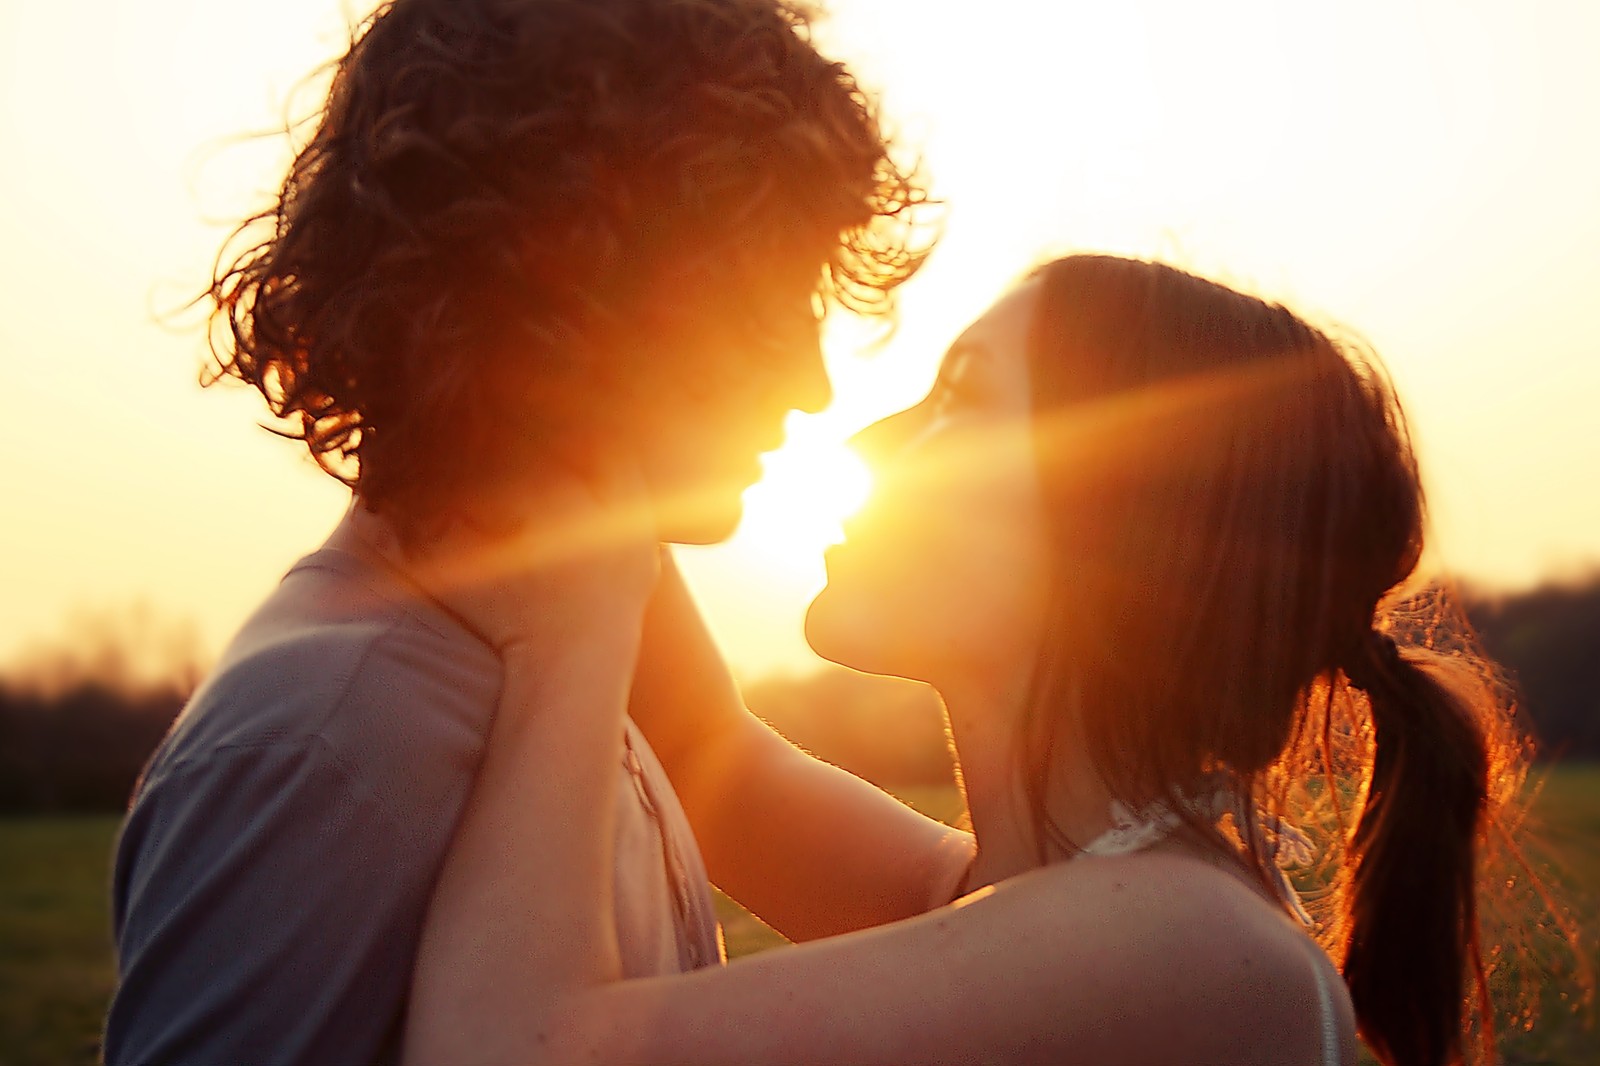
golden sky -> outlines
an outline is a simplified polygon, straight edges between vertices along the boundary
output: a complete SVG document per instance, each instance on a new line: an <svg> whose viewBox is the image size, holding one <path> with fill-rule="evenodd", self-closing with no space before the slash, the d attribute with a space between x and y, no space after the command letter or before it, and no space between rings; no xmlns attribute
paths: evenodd
<svg viewBox="0 0 1600 1066"><path fill-rule="evenodd" d="M868 362L854 358L848 330L835 337L836 409L792 424L792 437L819 455L857 425L918 398L944 345L1027 265L1049 252L1093 249L1160 256L1359 330L1384 354L1410 411L1432 497L1436 565L1501 588L1584 572L1600 563L1600 321L1590 309L1600 288L1600 6L1584 0L1354 0L1321 6L1250 0L1129 0L1113 4L1020 0L834 0L824 39L883 94L886 110L921 153L950 214L946 241L907 292L898 340ZM282 173L283 141L236 144L237 135L279 126L299 77L341 49L348 12L334 0L248 5L202 0L97 0L76 6L0 0L0 545L0 661L61 628L73 609L138 601L194 622L214 650L284 571L337 521L345 495L290 446L255 426L265 412L242 390L198 390L199 316L157 323L201 287L223 233ZM690 577L741 674L806 667L799 617L822 574L815 547L828 530L782 502L804 488L804 446L773 460L774 477L751 496L749 526L728 545L685 553Z"/></svg>

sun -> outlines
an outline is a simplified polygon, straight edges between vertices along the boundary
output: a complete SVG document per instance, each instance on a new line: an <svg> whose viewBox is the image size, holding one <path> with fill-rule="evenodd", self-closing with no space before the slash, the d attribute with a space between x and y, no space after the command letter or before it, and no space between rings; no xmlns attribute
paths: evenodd
<svg viewBox="0 0 1600 1066"><path fill-rule="evenodd" d="M745 550L758 555L774 569L791 572L809 572L820 568L823 549L842 539L841 522L865 502L872 483L866 464L845 444L845 432L835 420L791 414L784 446L762 457L763 477L744 494L744 518L733 540Z"/></svg>

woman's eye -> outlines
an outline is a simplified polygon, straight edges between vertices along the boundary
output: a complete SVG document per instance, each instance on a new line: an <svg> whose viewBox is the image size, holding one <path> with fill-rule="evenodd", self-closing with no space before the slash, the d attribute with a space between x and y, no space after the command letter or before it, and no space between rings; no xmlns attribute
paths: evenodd
<svg viewBox="0 0 1600 1066"><path fill-rule="evenodd" d="M957 383L939 385L939 392L938 399L934 399L933 410L943 415L949 411L957 411L966 406L966 398L962 391L962 387Z"/></svg>
<svg viewBox="0 0 1600 1066"><path fill-rule="evenodd" d="M984 395L982 375L974 360L973 354L967 350L956 350L948 354L941 372L934 386L935 406L940 409L968 407L981 403Z"/></svg>
<svg viewBox="0 0 1600 1066"><path fill-rule="evenodd" d="M940 410L960 409L981 405L985 396L982 384L971 372L960 372L940 380L936 387L935 407Z"/></svg>

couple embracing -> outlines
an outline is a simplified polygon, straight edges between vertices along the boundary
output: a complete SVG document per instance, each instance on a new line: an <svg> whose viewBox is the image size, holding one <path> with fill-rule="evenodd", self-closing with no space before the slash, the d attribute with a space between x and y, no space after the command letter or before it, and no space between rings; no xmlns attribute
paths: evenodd
<svg viewBox="0 0 1600 1066"><path fill-rule="evenodd" d="M1489 1017L1475 918L1477 842L1494 816L1515 734L1475 661L1399 642L1384 610L1419 564L1422 492L1399 406L1373 356L1274 305L1157 263L1079 255L1039 266L954 341L928 398L855 439L875 474L874 496L836 549L806 627L817 652L853 668L929 681L944 698L972 828L952 830L796 748L746 711L664 544L725 538L787 414L829 402L818 324L828 305L880 313L923 258L908 217L921 199L848 71L813 49L804 13L782 0L392 0L367 22L337 69L320 126L296 158L259 241L225 259L213 286L222 370L255 386L354 497L347 516L247 622L146 768L118 844L113 895L121 980L107 1022L108 1064L459 1064L1354 1063L1358 1033L1386 1065L1458 1062ZM714 882L800 946L726 965L708 886ZM1284 870L1327 845L1333 874L1312 918ZM1327 775L1359 783L1331 833L1306 816Z"/></svg>

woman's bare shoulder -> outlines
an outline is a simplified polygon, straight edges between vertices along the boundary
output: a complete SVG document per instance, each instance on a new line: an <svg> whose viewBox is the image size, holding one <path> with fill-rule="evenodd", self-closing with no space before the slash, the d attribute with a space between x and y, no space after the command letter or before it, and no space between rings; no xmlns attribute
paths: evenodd
<svg viewBox="0 0 1600 1066"><path fill-rule="evenodd" d="M1063 999L1062 1010L1100 1013L1109 1038L1106 1053L1122 1062L1322 1063L1324 1008L1317 974L1320 966L1343 1048L1352 1042L1346 993L1317 947L1292 918L1235 874L1189 854L1143 853L1115 858L1085 858L1040 869L997 887L994 898L1018 923L1030 926L1038 952L1056 954Z"/></svg>
<svg viewBox="0 0 1600 1066"><path fill-rule="evenodd" d="M583 993L563 1009L556 1060L721 1065L834 1063L838 1066L901 1066L908 1062L1015 1064L1082 1062L1143 1066L1226 1063L1230 1066L1319 1066L1322 1061L1314 947L1287 919L1237 879L1195 860L1148 854L1114 859L1081 860L1040 869L970 894L955 904L905 921L759 955L684 977L630 981Z"/></svg>

